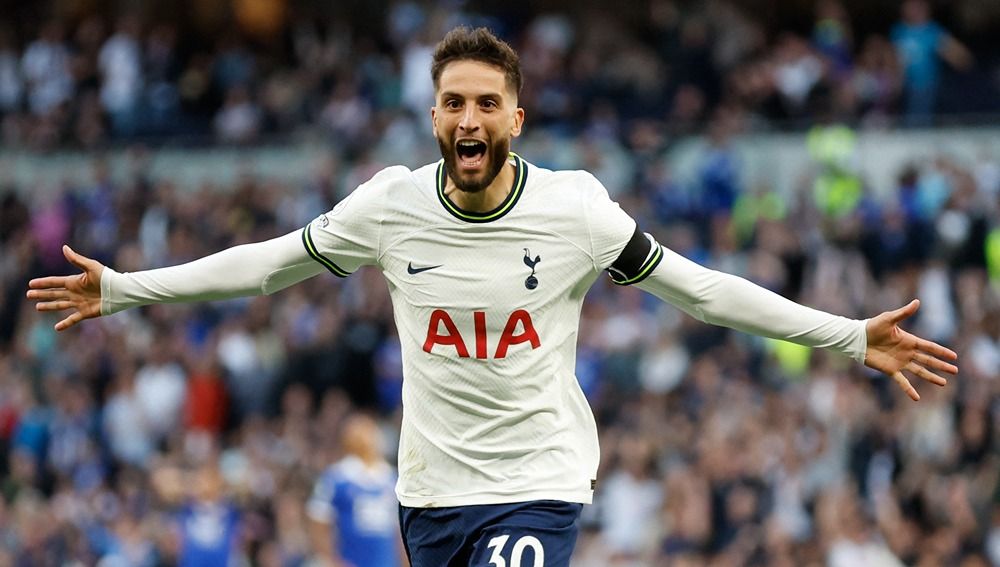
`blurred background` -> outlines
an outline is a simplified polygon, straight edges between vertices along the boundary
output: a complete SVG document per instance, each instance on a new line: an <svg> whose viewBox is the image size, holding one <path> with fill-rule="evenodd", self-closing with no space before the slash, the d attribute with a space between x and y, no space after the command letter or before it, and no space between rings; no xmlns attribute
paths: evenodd
<svg viewBox="0 0 1000 567"><path fill-rule="evenodd" d="M401 363L386 285L373 269L340 281L326 274L270 297L194 305L152 306L89 322L59 336L23 297L30 277L74 272L59 252L63 242L124 272L180 263L224 248L297 230L388 164L416 166L439 159L429 129L430 59L434 43L455 24L488 25L521 52L527 128L512 148L540 167L590 169L646 230L677 252L821 309L861 319L920 297L923 308L908 327L959 352L961 372L944 390L917 383L923 401L913 404L894 384L845 359L703 325L637 290L597 282L582 313L577 374L598 418L603 453L596 503L586 508L574 566L825 565L1000 566L1000 3L990 0L767 0L507 1L319 2L312 0L0 0L0 314L0 566L323 565L309 532L308 501L323 470L346 454L343 425L357 410L376 415L386 460L393 463L400 415ZM201 531L187 529L194 501L217 502L222 514L197 516ZM192 538L219 551L214 563L188 557Z"/></svg>

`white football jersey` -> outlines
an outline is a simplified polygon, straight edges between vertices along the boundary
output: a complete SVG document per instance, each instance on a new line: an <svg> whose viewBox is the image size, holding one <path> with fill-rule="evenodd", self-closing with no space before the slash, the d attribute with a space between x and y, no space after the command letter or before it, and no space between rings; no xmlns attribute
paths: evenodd
<svg viewBox="0 0 1000 567"><path fill-rule="evenodd" d="M387 279L402 347L403 371L403 418L399 452L397 496L404 506L435 507L506 503L543 499L590 503L600 454L594 417L574 375L578 327L584 295L600 273L614 262L636 232L636 223L610 199L603 185L585 171L555 172L534 166L511 154L517 174L510 194L500 206L487 214L462 211L444 194L445 172L443 161L414 170L396 166L385 169L301 231L308 254L338 276L346 276L364 265L377 265Z"/></svg>

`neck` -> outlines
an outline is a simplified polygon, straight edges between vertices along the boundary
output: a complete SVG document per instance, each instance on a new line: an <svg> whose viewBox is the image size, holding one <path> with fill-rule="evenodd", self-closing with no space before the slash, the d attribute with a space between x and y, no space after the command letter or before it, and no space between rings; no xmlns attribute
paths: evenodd
<svg viewBox="0 0 1000 567"><path fill-rule="evenodd" d="M371 451L367 451L362 453L356 453L356 456L360 459L367 469L374 469L381 463L381 455L377 452Z"/></svg>
<svg viewBox="0 0 1000 567"><path fill-rule="evenodd" d="M456 187L450 176L447 177L445 193L455 205L464 210L479 213L488 212L498 207L511 191L513 185L515 173L515 167L510 161L506 161L504 166L486 189L473 193L462 191Z"/></svg>

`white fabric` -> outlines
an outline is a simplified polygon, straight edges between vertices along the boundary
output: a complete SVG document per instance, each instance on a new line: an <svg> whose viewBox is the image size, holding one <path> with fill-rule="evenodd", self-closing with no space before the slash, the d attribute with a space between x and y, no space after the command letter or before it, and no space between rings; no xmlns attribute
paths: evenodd
<svg viewBox="0 0 1000 567"><path fill-rule="evenodd" d="M301 241L301 230L264 242L239 246L181 265L133 273L120 274L106 267L102 275L102 315L112 314L129 308L152 303L167 303L214 300L253 295L269 294L320 273L324 270L306 254Z"/></svg>
<svg viewBox="0 0 1000 567"><path fill-rule="evenodd" d="M308 228L320 255L347 274L366 264L378 264L388 282L402 348L404 412L400 443L398 497L405 506L428 507L502 503L546 499L590 503L599 455L595 419L574 375L578 321L584 294L603 269L616 259L635 230L635 224L608 196L594 177L584 172L555 172L528 166L525 188L509 213L490 222L467 222L448 211L436 192L437 163L412 172L399 166L384 170ZM540 341L537 349L529 342L512 344L502 357L499 344L514 311L526 311ZM463 345L433 344L425 350L433 313L445 311ZM528 289L525 282L532 272L524 259L540 259L534 270L538 288ZM482 318L485 340L479 347L475 312ZM446 323L435 320L435 333L449 335ZM527 333L523 321L514 321L513 335ZM409 268L438 267L411 275Z"/></svg>
<svg viewBox="0 0 1000 567"><path fill-rule="evenodd" d="M102 414L103 430L108 439L111 450L117 458L138 467L146 466L155 448L155 439L149 428L142 404L133 391L123 390L113 395L106 404Z"/></svg>
<svg viewBox="0 0 1000 567"><path fill-rule="evenodd" d="M68 100L73 95L73 79L70 67L70 55L65 44L40 39L29 44L21 60L23 74L28 86L28 100L31 111L38 115L46 114L56 106Z"/></svg>
<svg viewBox="0 0 1000 567"><path fill-rule="evenodd" d="M658 533L658 516L663 499L663 492L660 483L651 478L640 479L623 470L612 473L603 486L601 494L602 539L604 543L612 552L626 554L641 554L649 550Z"/></svg>
<svg viewBox="0 0 1000 567"><path fill-rule="evenodd" d="M179 364L172 362L158 364L146 364L137 371L135 377L135 398L141 412L153 433L159 437L163 437L175 430L181 421L183 404L187 391L187 376Z"/></svg>
<svg viewBox="0 0 1000 567"><path fill-rule="evenodd" d="M827 555L827 566L832 567L854 567L862 565L869 567L900 567L904 565L882 541L872 540L859 542L844 538L840 538L831 545Z"/></svg>
<svg viewBox="0 0 1000 567"><path fill-rule="evenodd" d="M108 39L101 48L98 58L98 64L103 76L100 97L104 108L111 113L130 110L136 103L142 86L141 49L139 42L128 34L118 33Z"/></svg>
<svg viewBox="0 0 1000 567"><path fill-rule="evenodd" d="M12 49L0 49L0 112L7 112L18 109L24 89L24 84L17 55Z"/></svg>
<svg viewBox="0 0 1000 567"><path fill-rule="evenodd" d="M801 305L737 276L708 269L664 247L664 258L648 277L636 286L674 305L700 321L728 327L757 335L784 340L816 348L826 348L848 356L863 364L867 347L866 320L856 320L830 314Z"/></svg>

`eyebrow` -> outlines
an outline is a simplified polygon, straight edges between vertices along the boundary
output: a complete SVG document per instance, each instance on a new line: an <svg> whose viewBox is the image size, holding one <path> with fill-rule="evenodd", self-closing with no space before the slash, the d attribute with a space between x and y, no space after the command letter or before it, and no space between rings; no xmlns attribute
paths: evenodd
<svg viewBox="0 0 1000 567"><path fill-rule="evenodd" d="M490 98L497 99L501 99L502 95L500 93L493 92L489 93L485 93L473 97L479 100ZM460 93L455 92L451 91L446 91L439 94L443 98L467 98Z"/></svg>

